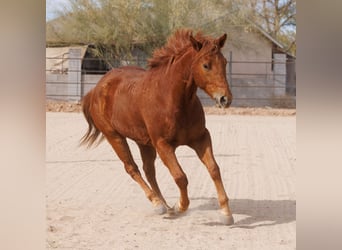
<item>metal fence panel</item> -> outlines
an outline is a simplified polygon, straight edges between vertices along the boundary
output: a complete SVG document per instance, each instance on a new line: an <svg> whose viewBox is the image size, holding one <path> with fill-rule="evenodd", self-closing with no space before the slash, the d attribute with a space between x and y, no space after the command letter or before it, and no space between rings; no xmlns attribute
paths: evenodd
<svg viewBox="0 0 342 250"><path fill-rule="evenodd" d="M296 108L296 84L295 59L287 59L277 60L277 58L271 61L234 61L231 54L227 68L227 77L233 96L233 101L232 106L241 107L258 107L267 106L271 107ZM88 60L96 60L93 58L80 58L76 52L73 56L69 55L70 65L68 69L63 68L62 71L46 69L46 99L69 101L79 101L90 89L94 87L106 71L102 70L89 70L83 67ZM199 89L197 93L201 101L204 106L212 106L216 104L203 90ZM125 59L125 65L135 64L136 62L131 62ZM46 58L46 60L56 60L56 58ZM141 64L146 65L146 63L141 62Z"/></svg>

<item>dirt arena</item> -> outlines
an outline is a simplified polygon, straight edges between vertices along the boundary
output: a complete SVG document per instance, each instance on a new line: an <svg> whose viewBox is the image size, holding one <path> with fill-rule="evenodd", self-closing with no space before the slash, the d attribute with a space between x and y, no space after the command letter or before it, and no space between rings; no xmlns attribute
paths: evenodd
<svg viewBox="0 0 342 250"><path fill-rule="evenodd" d="M192 150L186 147L179 147L176 152L180 163L189 180L189 189L190 206L186 214L177 218L154 214L151 205L140 188L126 173L122 164L113 152L108 143L104 142L95 148L89 149L78 147L79 140L87 129L87 125L81 113L67 111L64 106L64 112L46 112L46 161L47 249L94 249L98 250L127 249L261 249L296 249L296 196L295 192L296 158L296 118L294 110L279 114L265 113L258 115L235 114L217 115L207 113L207 125L212 137L214 151L230 201L236 224L229 226L220 224L216 192L214 185L206 169L197 158ZM170 206L178 200L179 193L175 183L158 157L156 161L157 177L161 189ZM129 141L134 158L141 167L140 153L134 143Z"/></svg>

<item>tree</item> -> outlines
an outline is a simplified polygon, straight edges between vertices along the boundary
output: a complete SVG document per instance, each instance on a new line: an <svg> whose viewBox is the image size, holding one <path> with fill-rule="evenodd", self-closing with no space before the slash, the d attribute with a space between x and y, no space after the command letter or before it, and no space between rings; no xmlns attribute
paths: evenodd
<svg viewBox="0 0 342 250"><path fill-rule="evenodd" d="M252 12L252 16L251 14L250 19L262 26L272 37L278 40L284 44L289 52L295 53L295 49L296 19L296 0L251 0L247 3Z"/></svg>
<svg viewBox="0 0 342 250"><path fill-rule="evenodd" d="M58 25L47 25L47 43L55 42L73 44L93 44L95 48L92 52L101 57L118 59L129 56L133 46L139 46L150 55L151 51L165 43L168 36L176 29L180 27L190 27L214 36L220 35L224 29L230 37L235 37L232 41L235 45L240 45L244 42L239 40L239 32L249 26L247 19L260 25L273 37L287 46L287 50L295 54L296 0L204 0L200 1L194 0L69 0L69 4L59 14Z"/></svg>
<svg viewBox="0 0 342 250"><path fill-rule="evenodd" d="M118 59L129 56L133 46L139 45L143 50L150 54L152 50L163 45L166 41L167 37L176 29L180 27L189 27L201 30L217 35L219 29L222 33L222 27L217 26L213 21L226 14L231 13L228 19L230 23L238 22L241 18L241 12L242 8L237 8L231 4L235 1L211 0L204 0L200 1L194 0L69 0L69 4L60 13L58 28L47 25L48 44L51 38L58 42L78 44L93 44L96 48L92 51L97 55L103 57ZM112 64L109 60L108 63Z"/></svg>

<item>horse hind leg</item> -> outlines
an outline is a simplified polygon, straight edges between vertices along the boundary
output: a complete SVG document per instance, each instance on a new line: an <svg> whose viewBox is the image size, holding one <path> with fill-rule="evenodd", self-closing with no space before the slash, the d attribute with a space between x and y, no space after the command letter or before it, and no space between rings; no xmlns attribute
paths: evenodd
<svg viewBox="0 0 342 250"><path fill-rule="evenodd" d="M155 164L154 164L156 157L156 150L151 146L144 145L140 144L138 144L143 163L143 169L145 173L146 178L155 194L159 197L162 203L162 204L156 206L155 209L156 213L160 214L164 214L165 212L170 211L171 207L170 208L162 195L156 179Z"/></svg>
<svg viewBox="0 0 342 250"><path fill-rule="evenodd" d="M110 143L117 155L124 164L125 169L126 171L132 178L134 180L138 183L145 193L146 197L152 202L154 206L161 204L161 202L159 198L148 185L144 180L142 177L140 172L136 164L133 159L131 152L127 143L127 139L117 134L112 134L110 135L106 135L106 137L109 143Z"/></svg>

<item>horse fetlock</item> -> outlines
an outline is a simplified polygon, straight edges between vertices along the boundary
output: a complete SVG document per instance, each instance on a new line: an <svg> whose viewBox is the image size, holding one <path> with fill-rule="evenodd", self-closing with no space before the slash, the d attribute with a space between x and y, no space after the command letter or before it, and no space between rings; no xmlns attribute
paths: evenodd
<svg viewBox="0 0 342 250"><path fill-rule="evenodd" d="M177 212L181 213L185 212L188 208L189 206L189 201L181 201L178 203L176 203L174 207Z"/></svg>
<svg viewBox="0 0 342 250"><path fill-rule="evenodd" d="M227 197L222 197L224 198L219 198L218 201L220 206L222 210L226 210L225 209L230 212L229 205L228 206L229 202L229 201Z"/></svg>
<svg viewBox="0 0 342 250"><path fill-rule="evenodd" d="M149 200L151 200L153 207L154 212L159 215L164 214L165 214L167 210L166 208L159 198L153 193L149 196L148 195Z"/></svg>
<svg viewBox="0 0 342 250"><path fill-rule="evenodd" d="M232 214L229 208L230 207L225 207L221 209L221 214L222 214L226 216L231 216Z"/></svg>
<svg viewBox="0 0 342 250"><path fill-rule="evenodd" d="M162 203L159 197L152 191L150 193L149 191L147 195L146 195L148 199L152 202L153 206L158 206L156 205L162 204Z"/></svg>

